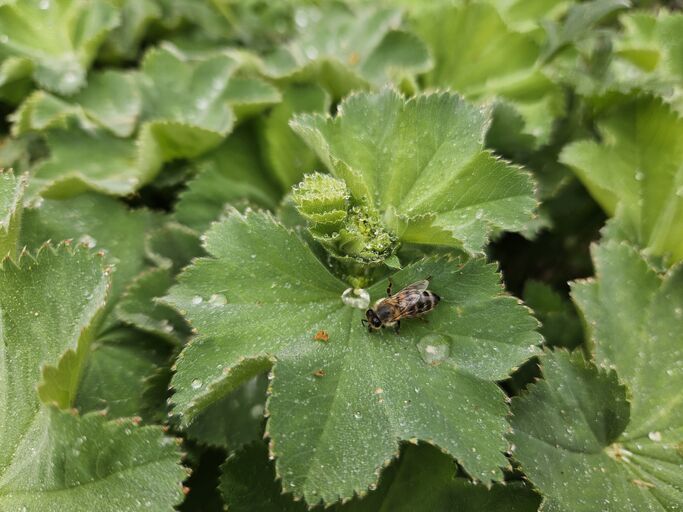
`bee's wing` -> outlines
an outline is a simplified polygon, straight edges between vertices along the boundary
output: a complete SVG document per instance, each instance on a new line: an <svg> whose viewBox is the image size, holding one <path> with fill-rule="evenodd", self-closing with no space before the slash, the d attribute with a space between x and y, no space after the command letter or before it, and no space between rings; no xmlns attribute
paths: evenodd
<svg viewBox="0 0 683 512"><path fill-rule="evenodd" d="M409 317L415 315L415 308L422 296L422 294L427 288L429 284L429 280L425 279L411 284L402 289L394 295L386 300L391 301L396 307L397 315L397 319L404 317Z"/></svg>
<svg viewBox="0 0 683 512"><path fill-rule="evenodd" d="M429 284L429 280L425 279L413 283L409 285L402 289L399 293L404 293L402 292L410 293L414 293L419 294L428 289Z"/></svg>

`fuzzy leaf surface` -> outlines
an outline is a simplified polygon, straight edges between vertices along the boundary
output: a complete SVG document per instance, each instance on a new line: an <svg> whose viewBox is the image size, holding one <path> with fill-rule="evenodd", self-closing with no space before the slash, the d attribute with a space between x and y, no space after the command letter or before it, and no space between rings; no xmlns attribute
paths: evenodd
<svg viewBox="0 0 683 512"><path fill-rule="evenodd" d="M518 31L508 26L494 6L483 2L474 2L463 5L426 10L416 17L413 24L416 32L429 46L435 61L434 69L426 75L426 83L433 87L449 87L470 99L484 102L499 99L509 102L514 110L523 120L522 133L534 138L533 145L547 143L551 133L553 119L562 113L562 98L560 89L545 75L537 64L541 49L533 35Z"/></svg>
<svg viewBox="0 0 683 512"><path fill-rule="evenodd" d="M127 195L138 189L151 175L145 172L138 164L138 148L132 139L124 139L116 137L104 129L84 130L72 123L67 127L51 129L46 134L46 140L51 152L50 157L36 165L34 178L29 182L29 196L40 195L53 198L63 198L72 197L90 190L110 195Z"/></svg>
<svg viewBox="0 0 683 512"><path fill-rule="evenodd" d="M156 298L164 296L175 280L169 268L155 268L143 272L132 281L126 290L116 308L116 317L123 321L143 331L157 336L174 345L180 344L189 334L188 326L175 310L164 304L157 303Z"/></svg>
<svg viewBox="0 0 683 512"><path fill-rule="evenodd" d="M0 507L4 510L86 511L94 508L105 511L132 510L166 510L181 499L180 482L186 474L179 465L179 454L172 439L166 439L159 427L138 427L130 423L110 422L100 415L76 416L40 402L36 390L42 365L56 363L63 353L77 363L68 377L78 373L104 304L109 282L99 257L82 248L74 250L63 246L55 250L49 247L42 249L35 259L27 255L21 258L18 267L7 260L0 270L0 421ZM53 382L57 386L68 387L68 382Z"/></svg>
<svg viewBox="0 0 683 512"><path fill-rule="evenodd" d="M574 283L572 290L574 299L586 320L596 363L602 368L614 369L608 373L583 362L579 357L559 354L542 357L545 379L534 385L528 395L513 401L513 441L517 448L515 454L527 475L560 510L585 511L676 511L683 505L680 446L683 441L683 404L680 393L683 382L683 356L680 340L680 327L683 314L683 273L679 266L660 276L629 244L606 242L594 248L593 255L597 276L595 280ZM577 482L583 491L578 497L566 481Z"/></svg>
<svg viewBox="0 0 683 512"><path fill-rule="evenodd" d="M263 143L263 150L266 160L283 189L289 191L291 187L300 181L304 174L313 170L318 160L315 154L293 131L289 125L289 121L294 114L305 112L326 112L329 108L330 98L323 88L314 84L293 84L283 91L283 102L273 108L262 124L261 136Z"/></svg>
<svg viewBox="0 0 683 512"><path fill-rule="evenodd" d="M505 465L503 440L505 407L500 389L494 384L535 352L540 340L533 317L511 297L504 295L495 269L480 259L468 261L428 259L409 266L392 276L397 289L432 274L434 291L444 297L427 324L407 320L399 337L388 332L369 334L360 323L363 311L345 305L340 296L347 286L329 273L302 240L265 213L232 214L207 232L205 246L210 257L197 260L182 274L166 300L186 316L198 333L180 355L173 381L175 411L186 428L206 409L253 376L272 368L267 431L285 487L313 504L321 499L328 504L363 490L375 482L382 467L397 455L399 440L415 438L431 441L459 460L472 476L485 482L500 476L498 467ZM368 290L373 299L384 295L386 282L379 282ZM314 340L319 330L326 331L329 341Z"/></svg>
<svg viewBox="0 0 683 512"><path fill-rule="evenodd" d="M17 176L11 171L6 171L0 170L0 260L9 254L13 258L16 252L21 223L23 194L26 187L26 176Z"/></svg>
<svg viewBox="0 0 683 512"><path fill-rule="evenodd" d="M365 89L390 83L397 83L403 78L413 79L416 74L430 70L431 60L426 46L414 35L400 31L401 15L399 10L385 7L363 6L348 7L337 4L323 11L316 8L300 9L297 14L298 34L291 43L267 56L263 63L264 72L269 77L290 82L314 81L321 85L335 98L340 98L355 88Z"/></svg>
<svg viewBox="0 0 683 512"><path fill-rule="evenodd" d="M494 156L483 149L483 140L490 121L490 111L481 109L450 93L422 94L407 100L392 90L386 89L379 93L353 95L341 103L336 118L303 114L295 117L291 124L294 129L316 153L333 175L344 180L355 199L370 205L382 214L385 225L392 230L405 242L442 245L462 248L471 253L480 252L488 237L494 230L520 231L531 221L536 203L534 181L528 173Z"/></svg>
<svg viewBox="0 0 683 512"><path fill-rule="evenodd" d="M331 509L336 512L408 512L417 510L475 512L536 512L541 498L524 486L515 484L495 485L489 489L482 485L475 485L462 478L455 478L455 466L451 458L432 447L422 444L417 446L406 445L399 460L393 463L382 475L377 489L369 493L361 499L357 497L347 503L334 505ZM308 509L304 503L294 501L290 494L285 494L276 480L274 464L268 460L267 447L262 443L253 443L234 454L223 464L220 489L230 509L236 512L247 512L256 508L263 512L304 512ZM321 505L312 509L317 512L325 510Z"/></svg>
<svg viewBox="0 0 683 512"><path fill-rule="evenodd" d="M571 167L593 196L609 215L617 215L637 236L636 242L653 254L660 255L675 262L683 259L683 154L683 119L661 100L644 95L616 107L599 119L598 127L604 143L588 140L575 142L566 147L561 154L561 161Z"/></svg>
<svg viewBox="0 0 683 512"><path fill-rule="evenodd" d="M34 250L50 239L56 242L69 239L92 248L105 251L105 260L114 266L112 276L112 288L107 308L112 308L119 299L127 284L146 266L145 257L145 235L147 231L157 226L160 220L158 214L145 210L131 211L121 203L113 199L95 194L86 194L67 200L44 200L39 207L27 209L23 217L21 243Z"/></svg>
<svg viewBox="0 0 683 512"><path fill-rule="evenodd" d="M232 134L219 147L202 157L196 164L198 175L188 183L187 189L182 192L176 205L175 218L181 223L200 232L206 230L211 222L217 219L223 211L226 205L242 200L247 200L259 206L273 208L276 204L277 192L268 180L268 172L258 155L258 148L254 143L251 132L244 128L240 128Z"/></svg>
<svg viewBox="0 0 683 512"><path fill-rule="evenodd" d="M66 94L74 93L85 84L87 71L94 58L99 47L106 36L119 22L117 10L107 2L100 0L89 1L83 0L52 0L45 2L34 0L18 0L14 2L3 2L0 8L0 48L4 48L10 55L27 58L33 62L34 68L33 77L40 85L55 92Z"/></svg>
<svg viewBox="0 0 683 512"><path fill-rule="evenodd" d="M60 98L43 91L38 91L27 98L13 117L14 122L13 133L16 137L29 130L42 130L58 124L71 115L83 119L83 123L94 122L119 137L127 137L132 134L136 126L141 107L141 100L137 85L131 75L124 72L110 70L102 72L94 72L89 76L87 86L77 93L67 98Z"/></svg>
<svg viewBox="0 0 683 512"><path fill-rule="evenodd" d="M167 362L169 358L168 346L151 336L128 328L118 328L110 331L93 341L75 397L74 405L81 413L106 410L108 418L136 417L148 417L151 408L161 410L165 404L163 400L150 400L148 395L144 390L150 386L149 382Z"/></svg>
<svg viewBox="0 0 683 512"><path fill-rule="evenodd" d="M165 148L168 152L189 154L180 156L193 156L204 151L230 131L234 120L232 111L223 97L236 67L236 61L226 56L218 56L194 61L183 57L168 49L152 49L145 55L142 65L140 80L143 96L143 118L148 121L157 121L154 130L167 135L169 143L171 140L182 147L169 146ZM173 128L175 123L185 126L188 130L197 129L197 133L192 140L184 142L180 139L173 139ZM204 148L194 147L191 143L200 143Z"/></svg>

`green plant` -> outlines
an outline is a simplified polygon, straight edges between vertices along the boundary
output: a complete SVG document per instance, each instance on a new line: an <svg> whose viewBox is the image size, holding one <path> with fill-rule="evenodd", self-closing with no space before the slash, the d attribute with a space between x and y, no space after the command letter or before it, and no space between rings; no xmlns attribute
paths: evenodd
<svg viewBox="0 0 683 512"><path fill-rule="evenodd" d="M298 511L309 510L677 511L683 509L683 360L681 327L683 320L683 120L683 16L655 5L636 9L619 0L570 1L368 2L228 0L11 0L0 3L0 107L7 120L0 128L0 425L0 509L9 511L172 510ZM371 333L360 323L373 301L429 275L431 289L443 299L423 322L407 317L396 335L390 328Z"/></svg>

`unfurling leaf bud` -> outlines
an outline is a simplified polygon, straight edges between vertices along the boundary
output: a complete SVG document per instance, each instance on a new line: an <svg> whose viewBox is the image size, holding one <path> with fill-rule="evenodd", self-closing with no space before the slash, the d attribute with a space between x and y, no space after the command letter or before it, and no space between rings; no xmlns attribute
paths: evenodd
<svg viewBox="0 0 683 512"><path fill-rule="evenodd" d="M354 202L343 180L324 174L317 173L306 176L302 182L294 188L292 197L298 211L308 222L308 227L313 237L323 245L331 255L338 259L367 264L378 264L393 255L398 246L398 238L386 229L376 212L365 205Z"/></svg>
<svg viewBox="0 0 683 512"><path fill-rule="evenodd" d="M340 227L347 215L350 194L344 181L326 174L317 173L306 175L301 183L294 187L293 194L293 199L298 210L303 217L312 224L322 224Z"/></svg>

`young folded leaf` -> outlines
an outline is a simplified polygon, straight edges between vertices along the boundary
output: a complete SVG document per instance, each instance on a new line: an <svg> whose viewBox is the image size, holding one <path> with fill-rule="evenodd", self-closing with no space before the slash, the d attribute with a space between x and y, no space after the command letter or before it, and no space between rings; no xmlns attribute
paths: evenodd
<svg viewBox="0 0 683 512"><path fill-rule="evenodd" d="M377 212L386 227L404 242L452 246L472 253L479 253L493 233L502 230L519 231L524 229L532 219L536 204L534 180L525 171L498 158L483 149L483 140L490 121L490 112L470 104L457 95L449 93L422 94L407 100L390 88L378 93L362 93L350 96L340 104L336 118L305 114L294 117L291 125L316 153L333 175L344 180L354 200Z"/></svg>
<svg viewBox="0 0 683 512"><path fill-rule="evenodd" d="M415 320L405 321L399 337L392 332L370 333L360 324L364 312L342 296L346 287L314 255L309 246L266 213L232 212L226 219L213 225L206 235L205 246L210 257L196 260L181 276L165 300L179 309L199 332L180 354L172 383L174 410L184 428L191 427L204 411L253 376L272 369L267 412L271 452L284 487L311 504L347 499L376 483L380 470L397 455L399 440L421 439L437 445L458 460L472 477L486 482L502 477L499 468L504 465L505 397L495 383L536 352L540 337L535 331L537 324L525 308L503 292L496 269L482 260L425 259L404 268L392 277L396 289L431 275L431 288L443 298L426 323ZM382 280L367 290L372 300L384 296L387 282Z"/></svg>

